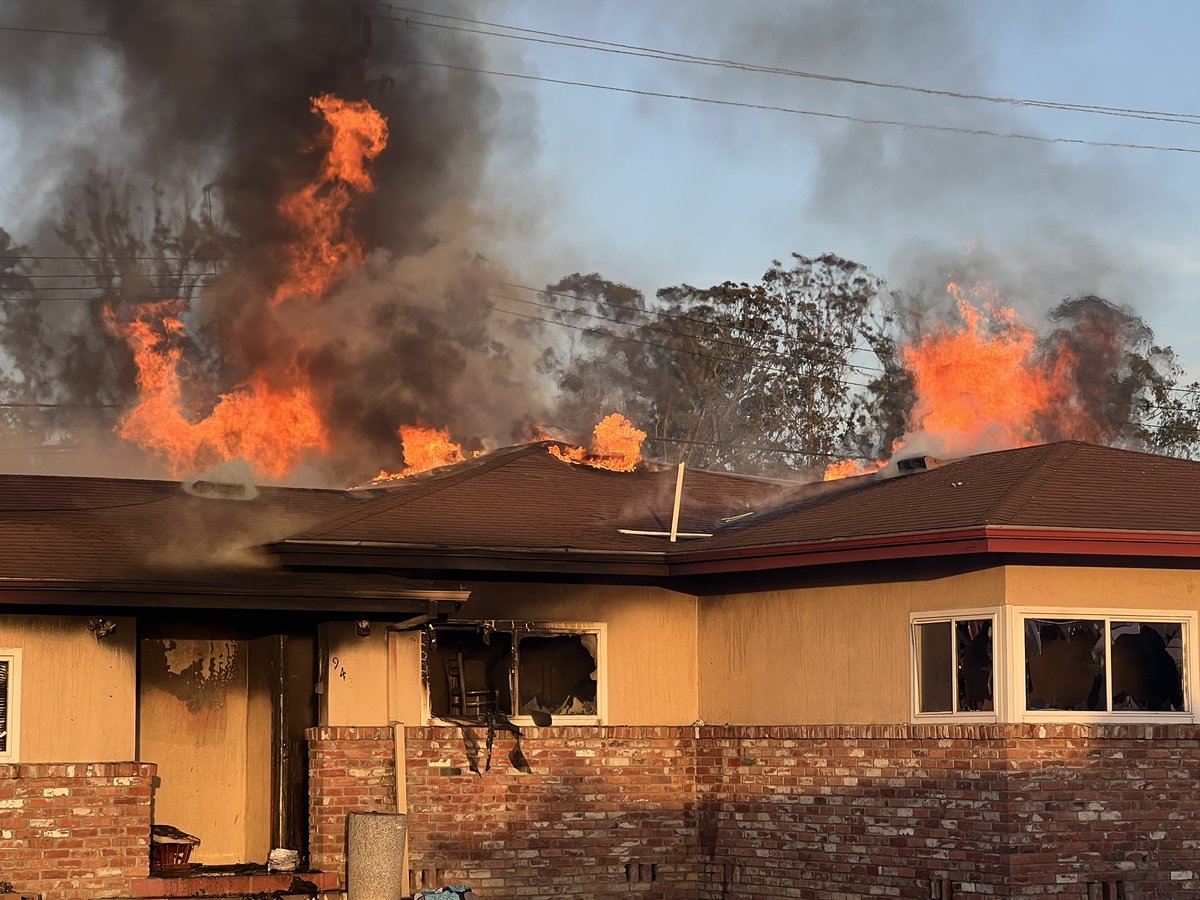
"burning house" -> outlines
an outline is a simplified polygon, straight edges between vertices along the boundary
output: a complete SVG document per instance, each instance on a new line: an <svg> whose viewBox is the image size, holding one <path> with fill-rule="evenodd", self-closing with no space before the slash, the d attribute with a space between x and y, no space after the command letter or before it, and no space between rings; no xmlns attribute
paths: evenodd
<svg viewBox="0 0 1200 900"><path fill-rule="evenodd" d="M312 883L331 890L344 884L347 814L358 810L407 813L409 886L468 879L482 896L552 895L567 883L596 896L740 897L768 889L854 896L1192 896L1200 866L1190 808L1200 775L1187 752L1197 744L1197 463L1073 442L1040 445L808 485L637 464L629 473L564 462L571 448L539 441L352 492L259 488L243 485L7 476L0 654L4 667L1 859L17 890L64 898L188 895L281 888L282 882L212 875L221 864L261 862L274 845L308 850ZM150 870L150 824L169 824L200 838L187 878ZM482 746L489 721L521 728L520 754L503 727Z"/></svg>

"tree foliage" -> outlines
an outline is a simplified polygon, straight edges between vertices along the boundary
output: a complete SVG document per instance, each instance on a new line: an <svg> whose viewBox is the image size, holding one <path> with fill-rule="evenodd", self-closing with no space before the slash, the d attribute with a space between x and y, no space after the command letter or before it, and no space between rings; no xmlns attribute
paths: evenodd
<svg viewBox="0 0 1200 900"><path fill-rule="evenodd" d="M700 467L762 472L819 471L835 458L885 458L907 428L914 400L913 379L899 353L903 339L912 340L913 311L928 312L938 305L926 297L897 293L861 264L830 254L814 258L794 254L787 264L776 260L758 281L699 288L685 284L661 289L651 301L633 288L592 275L572 275L547 288L542 299L571 334L548 359L547 369L556 379L560 400L558 421L579 432L609 410L624 411L649 433L651 455ZM1047 313L1051 327L1038 342L1047 359L1069 354L1079 394L1078 405L1088 423L1083 432L1061 433L1054 423L1043 423L1040 434L1200 458L1200 384L1182 385L1183 369L1171 348L1157 344L1151 327L1130 309L1093 296L1067 298Z"/></svg>
<svg viewBox="0 0 1200 900"><path fill-rule="evenodd" d="M542 298L561 307L554 315L563 323L590 322L578 338L569 339L556 367L563 421L576 426L612 408L624 411L646 428L658 454L702 467L768 471L823 468L830 460L891 437L902 426L906 377L898 362L887 293L881 280L861 265L830 254L815 258L793 255L788 265L776 260L758 283L727 283L703 289L686 284L662 289L650 303L637 290L593 276L573 275L548 288Z"/></svg>

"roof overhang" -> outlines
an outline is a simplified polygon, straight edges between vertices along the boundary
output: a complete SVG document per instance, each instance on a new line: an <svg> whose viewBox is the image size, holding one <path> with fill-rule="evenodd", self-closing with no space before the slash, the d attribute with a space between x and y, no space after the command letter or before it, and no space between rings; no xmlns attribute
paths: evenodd
<svg viewBox="0 0 1200 900"><path fill-rule="evenodd" d="M893 560L985 554L1011 554L1084 557L1106 557L1200 559L1200 532L1148 532L1095 529L1068 529L1021 526L990 525L959 529L872 536L756 547L687 550L672 556L670 574L679 576Z"/></svg>
<svg viewBox="0 0 1200 900"><path fill-rule="evenodd" d="M1194 560L1200 563L1200 532L1157 532L988 525L965 528L741 547L704 548L702 540L657 551L623 551L562 548L451 547L401 543L335 542L315 540L286 540L269 546L286 565L323 570L411 571L470 574L507 573L611 576L659 581L673 578L872 562L978 555L1153 559L1176 562Z"/></svg>
<svg viewBox="0 0 1200 900"><path fill-rule="evenodd" d="M95 607L114 606L138 608L209 609L252 611L300 611L346 615L361 613L408 615L427 614L432 606L450 608L469 600L470 592L467 588L448 589L398 584L395 589L379 590L329 589L289 586L284 579L277 585L257 587L243 585L164 581L82 581L0 578L0 607L37 605L75 607Z"/></svg>

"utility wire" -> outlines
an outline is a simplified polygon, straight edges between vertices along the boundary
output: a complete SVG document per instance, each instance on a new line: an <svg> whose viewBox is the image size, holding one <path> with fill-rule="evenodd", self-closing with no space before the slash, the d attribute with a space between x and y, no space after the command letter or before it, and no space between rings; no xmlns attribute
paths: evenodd
<svg viewBox="0 0 1200 900"><path fill-rule="evenodd" d="M1130 108L1111 107L984 95L810 72L728 59L706 57L672 51L519 27L386 4L375 4L409 13L469 23L490 28L507 29L509 33L413 19L408 17L382 16L373 17L405 24L584 50L750 72L790 76L798 78L915 93L924 95L1008 105L1148 120L1191 125L1200 124L1200 115Z"/></svg>
<svg viewBox="0 0 1200 900"><path fill-rule="evenodd" d="M885 373L884 368L864 366L838 360L824 360L800 354L785 356L779 352L756 347L743 343L708 336L701 338L691 335L680 336L702 340L707 344L719 344L762 357L768 357L783 361L787 359L801 359L815 363L837 364L841 362L849 369L862 373L873 372ZM577 310L564 309L558 306L489 292L486 296L503 301L520 303L570 315L583 316L588 318L611 322L622 325L630 324L615 318ZM715 359L724 359L731 362L741 362L733 357L709 357ZM609 332L598 329L599 333L612 337L617 337ZM638 330L645 331L646 325L632 325ZM771 370L786 373L790 370L781 368ZM558 320L545 320L553 322Z"/></svg>
<svg viewBox="0 0 1200 900"><path fill-rule="evenodd" d="M740 108L843 121L866 125L894 127L1049 144L1056 144L1191 154L1200 154L1200 148L1060 137L1050 137L1019 132L1006 132L987 129L865 117L762 103L728 100L689 94L679 94L568 79L563 79L424 60L398 59L394 63L421 68L432 68L591 89L600 91L699 103L723 107Z"/></svg>

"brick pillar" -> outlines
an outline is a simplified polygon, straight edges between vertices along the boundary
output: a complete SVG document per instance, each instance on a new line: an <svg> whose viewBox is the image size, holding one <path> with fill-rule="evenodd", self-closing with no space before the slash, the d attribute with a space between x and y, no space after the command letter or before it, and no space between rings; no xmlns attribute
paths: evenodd
<svg viewBox="0 0 1200 900"><path fill-rule="evenodd" d="M396 812L396 794L393 729L386 726L324 726L306 730L305 734L309 747L309 841L310 865L317 869L345 873L346 818L348 813L357 811Z"/></svg>
<svg viewBox="0 0 1200 900"><path fill-rule="evenodd" d="M94 900L129 895L131 879L148 876L152 780L157 769L154 763L9 764L0 765L0 880L12 882L17 893L38 893L55 900Z"/></svg>

